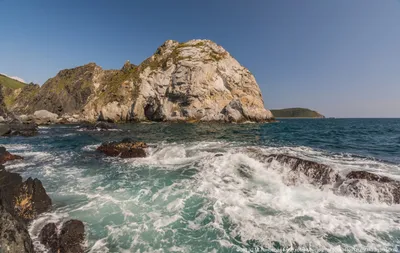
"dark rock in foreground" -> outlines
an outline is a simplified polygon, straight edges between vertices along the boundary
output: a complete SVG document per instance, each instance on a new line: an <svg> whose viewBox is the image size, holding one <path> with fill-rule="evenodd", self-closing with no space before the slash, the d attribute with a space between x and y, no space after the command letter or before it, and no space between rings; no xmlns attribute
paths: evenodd
<svg viewBox="0 0 400 253"><path fill-rule="evenodd" d="M43 227L39 235L39 239L41 243L49 249L51 253L55 253L58 251L59 247L58 232L57 227L55 223L49 223Z"/></svg>
<svg viewBox="0 0 400 253"><path fill-rule="evenodd" d="M3 206L0 199L0 253L34 253L34 248L31 239L24 223L9 213Z"/></svg>
<svg viewBox="0 0 400 253"><path fill-rule="evenodd" d="M283 154L278 154L266 155L254 149L249 149L250 155L254 158L266 163L271 163L274 161L281 163L288 171L283 170L280 172L285 173L285 183L289 185L304 183L309 183L320 187L325 186L330 186L333 191L339 195L350 196L372 202L376 201L383 202L390 204L400 204L400 182L390 178L365 171L353 171L344 176L339 175L337 171L326 165ZM239 174L245 177L250 177L248 171L244 175L243 168L239 168Z"/></svg>
<svg viewBox="0 0 400 253"><path fill-rule="evenodd" d="M108 156L112 156L114 157L119 156L122 158L146 157L145 147L146 148L148 147L146 143L142 142L136 142L130 139L125 139L120 142L114 142L104 143L96 149L101 152L102 152Z"/></svg>
<svg viewBox="0 0 400 253"><path fill-rule="evenodd" d="M0 198L7 211L27 222L28 222L34 219L40 214L50 209L52 204L51 200L47 194L40 180L29 178L24 182L19 174L6 171L1 164L0 171L0 189L1 193Z"/></svg>
<svg viewBox="0 0 400 253"><path fill-rule="evenodd" d="M60 234L58 232L57 227L54 223L50 223L43 227L41 231L39 236L40 242L48 248L50 253L83 253L84 251L83 244L85 236L84 224L78 220L70 220L65 222L62 226Z"/></svg>
<svg viewBox="0 0 400 253"><path fill-rule="evenodd" d="M77 220L69 220L63 224L59 237L60 249L60 253L84 253L82 245L84 240L84 225L81 221Z"/></svg>
<svg viewBox="0 0 400 253"><path fill-rule="evenodd" d="M7 162L7 161L11 161L16 160L23 159L23 157L16 155L14 155L8 152L5 147L1 146L0 147L0 164L3 164Z"/></svg>

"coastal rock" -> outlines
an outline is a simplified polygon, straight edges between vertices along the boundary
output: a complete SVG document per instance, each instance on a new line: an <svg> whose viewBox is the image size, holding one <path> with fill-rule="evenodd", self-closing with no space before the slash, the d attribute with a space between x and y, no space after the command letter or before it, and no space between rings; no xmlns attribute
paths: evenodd
<svg viewBox="0 0 400 253"><path fill-rule="evenodd" d="M273 117L271 112L265 108L260 89L254 77L249 70L239 64L224 48L209 40L193 40L183 43L167 40L153 55L137 66L128 62L119 70L105 70L93 63L71 69L62 70L55 77L50 79L37 91L30 91L31 96L23 95L29 91L21 91L22 99L17 96L10 108L16 112L28 114L38 110L47 110L59 115L66 114L81 114L84 119L91 121L100 120L112 122L139 121L211 121L234 122L256 121L260 122L271 121Z"/></svg>
<svg viewBox="0 0 400 253"><path fill-rule="evenodd" d="M69 220L63 224L59 237L59 252L62 253L83 253L84 251L83 244L85 236L85 230L84 225L81 221L77 220Z"/></svg>
<svg viewBox="0 0 400 253"><path fill-rule="evenodd" d="M16 155L14 155L8 152L5 147L1 146L0 147L0 164L3 164L7 162L7 161L11 161L16 160L23 159L23 157Z"/></svg>
<svg viewBox="0 0 400 253"><path fill-rule="evenodd" d="M339 185L338 190L340 194L353 197L367 200L369 202L375 202L373 201L384 202L390 204L400 204L400 182L390 178L383 176L378 175L365 171L352 171L346 175L345 180Z"/></svg>
<svg viewBox="0 0 400 253"><path fill-rule="evenodd" d="M40 232L39 237L40 242L50 250L50 253L57 253L57 252L59 248L59 244L58 231L57 227L55 223L49 223L44 226Z"/></svg>
<svg viewBox="0 0 400 253"><path fill-rule="evenodd" d="M47 194L40 180L29 178L24 182L19 174L6 171L1 164L0 171L0 188L1 194L0 198L2 201L4 207L13 215L27 222L33 220L40 214L47 211L51 208L51 200Z"/></svg>
<svg viewBox="0 0 400 253"><path fill-rule="evenodd" d="M101 131L114 130L119 128L115 124L107 122L101 122L93 123L89 122L85 122L80 125L80 129L82 129L88 131Z"/></svg>
<svg viewBox="0 0 400 253"><path fill-rule="evenodd" d="M334 170L329 166L312 161L310 161L284 154L273 154L267 155L263 154L257 150L253 149L247 149L252 152L249 155L263 162L267 163L278 162L284 166L280 166L281 172L285 174L285 179L287 184L291 185L295 185L301 183L307 182L318 186L322 186L330 184L334 184L341 180L340 175Z"/></svg>
<svg viewBox="0 0 400 253"><path fill-rule="evenodd" d="M5 124L0 124L0 136L19 136L17 135L28 137L36 135L38 132L38 128L36 124L35 123L21 122L19 119L15 119Z"/></svg>
<svg viewBox="0 0 400 253"><path fill-rule="evenodd" d="M319 187L325 186L329 186L333 192L339 195L350 196L364 200L368 202L384 202L390 204L400 204L400 182L390 178L365 171L352 171L343 177L336 171L329 166L312 161L310 161L284 154L278 154L266 155L254 149L247 149L250 151L249 155L254 158L262 162L270 164L274 162L277 162L284 166L276 167L271 167L277 169L277 167L284 176L284 182L289 185L294 185L304 183L309 183ZM247 178L251 177L251 171L244 166L239 168L239 174Z"/></svg>
<svg viewBox="0 0 400 253"><path fill-rule="evenodd" d="M36 123L40 125L44 124L48 124L57 123L58 121L58 115L45 110L34 111L34 115Z"/></svg>
<svg viewBox="0 0 400 253"><path fill-rule="evenodd" d="M114 142L104 143L96 149L101 152L102 152L108 156L119 156L122 158L146 157L146 153L145 148L147 148L148 147L146 143L142 142L136 142L130 139L125 139L120 142Z"/></svg>
<svg viewBox="0 0 400 253"><path fill-rule="evenodd" d="M40 242L48 249L50 253L83 253L84 249L83 245L85 236L85 228L83 222L76 220L67 220L62 226L60 233L58 233L58 229L56 224L52 223L46 224L42 229L40 233L39 238Z"/></svg>
<svg viewBox="0 0 400 253"><path fill-rule="evenodd" d="M0 199L0 253L34 253L34 248L31 239L24 223L17 219L6 210L3 206Z"/></svg>

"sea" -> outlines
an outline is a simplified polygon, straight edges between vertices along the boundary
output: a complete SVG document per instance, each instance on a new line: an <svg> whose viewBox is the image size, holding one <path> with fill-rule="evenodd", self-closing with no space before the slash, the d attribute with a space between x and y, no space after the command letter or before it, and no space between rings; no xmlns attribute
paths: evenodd
<svg viewBox="0 0 400 253"><path fill-rule="evenodd" d="M24 137L0 138L0 143L12 153L24 156L24 160L6 164L6 170L20 173L23 178L33 177L40 179L53 202L53 210L40 216L30 224L29 230L37 252L47 252L38 239L39 230L48 222L55 222L59 226L68 219L77 219L84 222L86 229L86 252L224 252L228 253L241 252L398 252L400 244L400 205L336 195L330 188L322 189L310 184L287 185L284 181L284 171L275 167L284 165L276 163L272 165L256 159L249 152L255 148L265 154L285 154L327 165L345 175L351 171L362 170L400 180L400 119L284 119L274 123L261 124L173 123L136 123L119 125L119 129L108 131L87 131L75 125L40 126L38 136ZM128 137L149 144L147 158L121 159L117 157L107 157L95 150L100 144L107 141L118 141ZM252 170L252 177L245 177L238 171L243 164Z"/></svg>

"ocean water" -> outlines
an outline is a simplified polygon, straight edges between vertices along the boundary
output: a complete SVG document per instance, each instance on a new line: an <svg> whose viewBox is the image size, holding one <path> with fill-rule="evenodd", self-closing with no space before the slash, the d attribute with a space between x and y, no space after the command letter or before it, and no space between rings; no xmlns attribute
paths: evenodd
<svg viewBox="0 0 400 253"><path fill-rule="evenodd" d="M32 223L29 229L38 251L46 252L36 239L40 229L48 222L60 223L68 219L79 219L85 223L87 232L86 240L87 252L291 252L299 252L396 251L400 241L400 206L336 195L328 189L319 189L312 185L304 184L289 187L283 182L285 168L279 168L279 163L265 164L250 156L248 147L256 148L266 154L288 154L326 164L345 174L353 170L365 170L400 180L400 119L291 119L269 124L171 124L166 123L121 125L121 130L105 132L91 131L80 131L77 126L58 126L40 127L40 135L31 138L17 137L0 139L0 143L12 152L26 157L23 161L8 164L7 169L21 174L24 178L35 177L40 179L53 201L53 210L42 215ZM124 159L106 157L96 151L96 147L105 141L120 140L126 136L150 144L148 158ZM237 171L243 164L252 170L252 178L244 177Z"/></svg>

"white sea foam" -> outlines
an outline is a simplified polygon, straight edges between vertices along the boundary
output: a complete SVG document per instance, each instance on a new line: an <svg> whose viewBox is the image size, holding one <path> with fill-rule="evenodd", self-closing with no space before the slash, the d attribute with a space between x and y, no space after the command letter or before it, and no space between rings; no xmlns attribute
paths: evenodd
<svg viewBox="0 0 400 253"><path fill-rule="evenodd" d="M239 238L244 245L249 240L256 240L261 247L272 248L275 242L279 242L282 246L293 249L297 247L340 252L345 251L346 247L366 247L371 250L377 250L394 245L387 238L391 237L390 233L398 230L400 205L389 205L377 202L368 203L362 200L338 195L328 189L319 189L307 183L294 186L285 185L285 173L290 169L278 163L266 164L251 157L246 148L233 143L221 142L198 142L194 143L158 143L148 150L148 157L136 159L107 158L103 169L98 167L95 174L82 173L89 169L65 165L61 171L56 165L64 164L54 157L41 154L45 160L49 158L50 168L42 168L49 171L43 174L48 180L63 180L67 183L62 185L52 194L59 203L52 217L56 220L63 220L67 217L81 219L89 225L88 242L89 252L162 252L158 246L162 241L166 251L175 252L195 252L200 250L178 238L191 233L216 233L215 241L221 248L232 249L236 252L249 252L245 247L232 243L232 238ZM349 156L344 154L334 155L305 147L259 148L265 154L286 154L323 163L343 173L353 170L367 170L396 177L399 166L365 158ZM30 233L36 235L43 222L40 218L31 225ZM251 177L244 177L238 170L245 165ZM190 176L175 177L189 169L196 171ZM99 145L88 145L81 149L85 151L93 151ZM93 226L102 231L99 235L93 236ZM212 251L203 237L206 245L200 251ZM202 240L201 234L189 240ZM171 177L171 183L163 177ZM185 224L183 231L179 224ZM67 154L63 159L71 159Z"/></svg>

